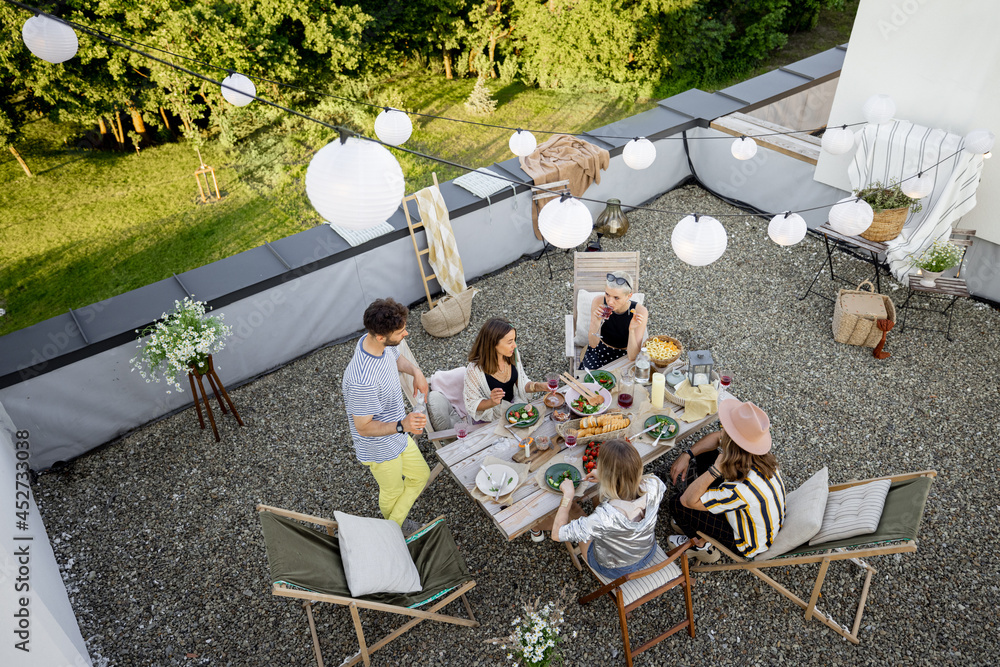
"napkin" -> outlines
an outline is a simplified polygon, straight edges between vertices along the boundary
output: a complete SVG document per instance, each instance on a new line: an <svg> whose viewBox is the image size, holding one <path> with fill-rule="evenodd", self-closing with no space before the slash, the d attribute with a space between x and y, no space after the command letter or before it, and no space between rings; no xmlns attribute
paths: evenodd
<svg viewBox="0 0 1000 667"><path fill-rule="evenodd" d="M531 435L536 431L544 424L546 416L550 410L540 400L536 403L532 403L532 406L539 411L539 419L535 424L529 427L515 427L507 421L505 415L500 418L494 431L496 435L509 438L514 437L522 439ZM509 431L507 426L511 426Z"/></svg>
<svg viewBox="0 0 1000 667"><path fill-rule="evenodd" d="M718 392L716 388L710 384L701 385L697 387L692 387L687 379L677 386L675 393L677 397L685 400L685 411L679 418L689 423L697 421L717 412Z"/></svg>
<svg viewBox="0 0 1000 667"><path fill-rule="evenodd" d="M487 456L484 461L484 465L488 466L496 464L506 465L515 471L517 475L518 482L510 492L499 498L499 504L503 505L507 505L511 504L513 494L524 484L530 479L529 464L519 464L510 460L501 460L495 457ZM477 486L473 482L472 491L472 495L479 500L485 502L497 502L493 496L482 493ZM478 476L479 472L478 470L475 475Z"/></svg>

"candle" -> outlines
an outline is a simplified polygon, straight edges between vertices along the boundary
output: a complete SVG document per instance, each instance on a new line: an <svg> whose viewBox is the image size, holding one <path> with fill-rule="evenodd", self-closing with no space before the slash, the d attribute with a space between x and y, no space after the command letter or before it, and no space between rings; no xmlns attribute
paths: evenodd
<svg viewBox="0 0 1000 667"><path fill-rule="evenodd" d="M651 402L654 408L658 410L662 409L663 407L665 384L666 379L663 373L655 372L652 377L651 394Z"/></svg>
<svg viewBox="0 0 1000 667"><path fill-rule="evenodd" d="M694 375L694 382L695 386L705 385L709 383L709 378L707 374L703 373L698 373Z"/></svg>

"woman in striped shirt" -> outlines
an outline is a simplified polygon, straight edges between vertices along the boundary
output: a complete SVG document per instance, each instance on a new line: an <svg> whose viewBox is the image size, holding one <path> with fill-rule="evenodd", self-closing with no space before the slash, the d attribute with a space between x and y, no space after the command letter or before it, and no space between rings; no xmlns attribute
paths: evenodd
<svg viewBox="0 0 1000 667"><path fill-rule="evenodd" d="M674 521L686 536L670 536L671 546L676 546L691 538L698 549L695 554L701 560L718 559L718 553L712 554L711 544L698 537L698 531L748 559L769 548L782 525L785 507L785 492L777 461L771 450L772 445L767 415L753 403L729 399L719 403L719 417L723 429L702 439L691 448L682 453L670 470L675 487L690 467L697 476L682 493L678 493L670 502L670 511Z"/></svg>

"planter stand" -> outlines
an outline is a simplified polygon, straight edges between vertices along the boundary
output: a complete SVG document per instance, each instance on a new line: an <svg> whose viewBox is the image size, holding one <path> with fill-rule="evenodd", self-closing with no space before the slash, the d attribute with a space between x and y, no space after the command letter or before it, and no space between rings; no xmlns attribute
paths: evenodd
<svg viewBox="0 0 1000 667"><path fill-rule="evenodd" d="M224 414L228 411L223 403L223 398L228 405L239 426L244 425L229 395L214 368L213 358L210 354L207 359L207 370L202 374L193 366L194 371L188 375L192 393L200 424L200 429L205 429L206 427L201 405L203 403L217 443L221 440L203 381L206 376L218 403L220 410Z"/></svg>

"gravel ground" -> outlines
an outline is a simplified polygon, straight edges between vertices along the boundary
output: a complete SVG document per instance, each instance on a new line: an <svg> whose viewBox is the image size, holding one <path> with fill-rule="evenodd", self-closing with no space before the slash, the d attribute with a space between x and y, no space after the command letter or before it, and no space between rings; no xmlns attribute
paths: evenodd
<svg viewBox="0 0 1000 667"><path fill-rule="evenodd" d="M979 516L981 490L1000 484L996 461L1000 313L967 299L955 304L955 343L927 331L890 332L890 360L876 361L868 349L836 344L830 336L831 304L816 297L796 300L824 251L813 237L790 249L772 244L760 219L724 219L731 242L725 256L712 267L686 267L668 248L674 220L636 211L625 239L604 242L606 250L642 250L641 283L651 314L650 332L674 334L690 349L709 348L734 379L733 392L758 404L771 415L775 449L790 490L825 465L833 482L922 469L937 469L917 554L874 558L875 574L858 647L848 643L745 572L701 575L694 590L697 637L674 636L636 659L636 665L696 664L989 664L995 662L999 561L994 552L997 504L987 507L988 522ZM254 507L259 502L330 517L334 509L377 517L376 485L354 457L339 388L354 343L326 348L232 392L247 427L224 418L220 444L198 428L192 409L147 426L39 480L35 490L85 639L99 665L314 665L305 616L298 604L269 595L264 547ZM478 585L469 596L483 627L470 629L425 622L374 655L373 664L497 665L505 662L505 653L483 641L507 633L519 596L554 599L565 584L575 595L596 587L590 575L573 569L562 547L549 541L538 546L524 537L508 544L463 490L445 474L419 499L410 516L420 521L445 513ZM571 255L551 256L559 271L551 281L545 261L519 263L481 281L470 328L450 340L431 339L419 326L419 308L410 315L410 342L426 373L461 364L480 323L500 313L515 322L530 377L564 366L562 326L570 301ZM569 604L566 629L580 635L561 644L567 665L624 664L616 615L607 599L584 606ZM358 649L347 610L326 606L316 616L325 658L330 665ZM843 561L831 566L821 603L844 623L854 618L845 596L858 595L862 571ZM671 594L638 610L630 621L636 643L683 614L680 594ZM663 195L657 205L712 214L735 211L694 186ZM805 596L814 566L775 575ZM367 635L373 639L398 622L367 613ZM866 265L845 258L840 265L863 276ZM430 463L435 461L429 442L420 443ZM657 468L663 471L675 457L668 453Z"/></svg>

